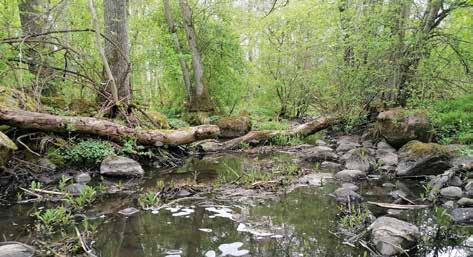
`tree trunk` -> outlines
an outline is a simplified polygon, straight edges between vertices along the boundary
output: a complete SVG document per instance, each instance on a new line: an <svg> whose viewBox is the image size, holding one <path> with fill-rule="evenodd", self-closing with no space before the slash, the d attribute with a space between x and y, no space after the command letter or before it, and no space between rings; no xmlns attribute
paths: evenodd
<svg viewBox="0 0 473 257"><path fill-rule="evenodd" d="M105 31L105 36L113 42L105 41L105 55L109 63L111 72L115 81L117 89L118 98L120 102L125 105L129 105L132 97L132 92L130 78L129 47L128 31L127 8L127 0L103 0L104 13Z"/></svg>
<svg viewBox="0 0 473 257"><path fill-rule="evenodd" d="M177 145L188 144L200 140L218 137L220 130L216 125L205 125L175 130L154 130L134 129L106 120L87 117L59 116L47 114L0 107L0 124L4 124L22 128L46 131L63 132L72 132L95 135L107 138L118 142L122 142L129 138L135 139L140 143L144 145L162 146L163 145Z"/></svg>
<svg viewBox="0 0 473 257"><path fill-rule="evenodd" d="M209 112L213 110L213 106L210 99L207 86L204 77L204 69L201 57L200 51L197 45L197 38L194 27L192 15L192 11L189 5L187 0L179 0L181 12L184 22L184 28L191 53L192 57L192 65L194 73L194 86L191 95L191 100L188 106L188 110L191 112Z"/></svg>
<svg viewBox="0 0 473 257"><path fill-rule="evenodd" d="M325 116L319 118L315 120L298 126L292 129L288 130L273 130L251 131L245 135L240 137L236 138L223 142L218 142L214 140L207 140L200 142L196 142L193 147L204 152L212 152L230 150L238 149L242 144L249 143L255 141L259 142L266 141L274 137L281 136L292 136L305 137L327 128L339 122L335 117L329 116Z"/></svg>
<svg viewBox="0 0 473 257"><path fill-rule="evenodd" d="M189 102L192 88L190 74L188 65L183 56L182 47L177 34L176 24L172 16L171 6L170 8L169 0L163 0L164 9L164 13L168 24L169 31L172 35L174 47L179 57L179 61L182 73L183 79L188 100Z"/></svg>
<svg viewBox="0 0 473 257"><path fill-rule="evenodd" d="M44 0L20 0L18 5L20 17L21 26L24 36L27 37L30 35L39 34L43 33L49 30L50 25L48 21L48 9ZM24 44L26 48L24 51L24 56L26 57L30 72L36 75L36 86L42 86L41 92L43 88L48 88L47 82L53 78L56 70L49 68L47 59L50 49L44 44L40 42L30 42L26 40Z"/></svg>

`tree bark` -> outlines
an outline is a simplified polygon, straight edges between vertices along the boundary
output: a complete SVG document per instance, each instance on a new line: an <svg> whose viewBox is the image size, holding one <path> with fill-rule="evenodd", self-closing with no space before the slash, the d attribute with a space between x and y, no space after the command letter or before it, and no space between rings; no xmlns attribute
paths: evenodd
<svg viewBox="0 0 473 257"><path fill-rule="evenodd" d="M204 69L201 57L200 51L197 45L197 38L194 27L192 15L192 11L189 5L187 0L179 0L181 12L184 22L184 28L191 53L192 57L192 65L194 73L194 86L191 95L191 99L187 109L191 112L208 112L213 110L213 106L210 99L207 86L204 80Z"/></svg>
<svg viewBox="0 0 473 257"><path fill-rule="evenodd" d="M40 34L48 31L50 25L48 21L48 16L49 16L46 3L42 0L20 0L18 5L20 17L21 28L26 38L31 35ZM26 57L29 69L30 72L36 75L37 83L35 84L43 85L47 83L47 81L53 78L55 74L55 70L49 68L47 59L49 52L48 47L40 41L36 42L31 42L25 39L24 43L26 47L24 51L24 56Z"/></svg>
<svg viewBox="0 0 473 257"><path fill-rule="evenodd" d="M251 131L245 135L240 137L236 138L223 142L218 142L214 140L207 140L200 142L196 142L193 147L204 152L213 152L231 150L238 149L242 144L247 143L254 141L262 142L270 139L277 136L291 136L306 137L331 126L338 123L338 119L332 116L323 116L313 121L306 123L300 125L296 127L289 130L271 130Z"/></svg>
<svg viewBox="0 0 473 257"><path fill-rule="evenodd" d="M163 145L182 145L205 139L214 138L218 136L220 132L219 128L214 125L205 125L175 130L154 130L134 129L106 120L87 117L60 116L0 107L0 124L4 124L27 129L58 132L73 132L101 136L120 143L129 138L135 139L140 143L144 145L162 146Z"/></svg>
<svg viewBox="0 0 473 257"><path fill-rule="evenodd" d="M125 105L129 105L132 97L132 90L130 80L129 46L128 31L127 0L104 0L103 3L104 10L105 36L113 42L105 41L105 55L109 63L111 72L115 80L119 101Z"/></svg>
<svg viewBox="0 0 473 257"><path fill-rule="evenodd" d="M179 57L179 61L182 73L183 79L188 100L190 100L191 90L192 90L191 79L188 65L183 56L182 47L177 34L177 30L175 22L172 16L171 6L170 8L169 0L163 0L164 12L168 25L169 32L172 34L173 42L174 47Z"/></svg>

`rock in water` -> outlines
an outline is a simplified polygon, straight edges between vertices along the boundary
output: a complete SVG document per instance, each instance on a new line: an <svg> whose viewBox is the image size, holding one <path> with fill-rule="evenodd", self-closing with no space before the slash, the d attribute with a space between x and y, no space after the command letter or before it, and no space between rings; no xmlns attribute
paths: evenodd
<svg viewBox="0 0 473 257"><path fill-rule="evenodd" d="M337 202L343 203L347 203L352 202L350 203L356 202L360 202L363 200L361 196L349 188L341 187L343 188L338 188L338 189L334 191L333 195L335 198Z"/></svg>
<svg viewBox="0 0 473 257"><path fill-rule="evenodd" d="M346 160L345 167L350 170L359 170L365 172L372 170L372 169L376 163L375 159L370 154L365 148L356 148L358 149L353 149L349 151L348 152L345 156Z"/></svg>
<svg viewBox="0 0 473 257"><path fill-rule="evenodd" d="M87 183L91 181L91 176L87 173L80 173L76 175L75 174L74 178L77 183Z"/></svg>
<svg viewBox="0 0 473 257"><path fill-rule="evenodd" d="M102 162L100 168L100 174L104 175L113 176L143 176L144 172L140 164L134 160L126 157L118 156L107 156Z"/></svg>
<svg viewBox="0 0 473 257"><path fill-rule="evenodd" d="M399 147L412 140L419 140L425 142L429 142L431 127L426 114L422 112L412 113L407 113L404 109L396 108L379 113L376 124L378 133L391 145L395 147Z"/></svg>
<svg viewBox="0 0 473 257"><path fill-rule="evenodd" d="M338 161L338 156L332 151L334 150L329 147L323 146L318 146L310 148L300 154L302 155L304 160L309 162L330 161Z"/></svg>
<svg viewBox="0 0 473 257"><path fill-rule="evenodd" d="M420 237L420 233L418 227L407 222L399 220L395 218L383 216L376 219L368 228L371 232L371 239L376 248L381 254L383 256L391 256L399 254L411 247L415 245L417 241Z"/></svg>
<svg viewBox="0 0 473 257"><path fill-rule="evenodd" d="M128 207L130 208L126 208L119 211L118 213L127 217L130 216L131 216L139 212L139 210L133 207Z"/></svg>
<svg viewBox="0 0 473 257"><path fill-rule="evenodd" d="M452 210L451 215L454 222L457 223L472 224L473 222L473 208L459 208Z"/></svg>
<svg viewBox="0 0 473 257"><path fill-rule="evenodd" d="M36 250L32 247L21 243L9 242L5 242L7 243L0 243L0 257L30 257L34 255L35 251Z"/></svg>
<svg viewBox="0 0 473 257"><path fill-rule="evenodd" d="M351 170L345 169L347 170L343 170L335 174L335 178L344 182L350 182L366 178L366 173L362 171L358 170Z"/></svg>
<svg viewBox="0 0 473 257"><path fill-rule="evenodd" d="M13 151L17 150L17 146L16 145L13 141L0 131L0 167L2 167L7 163L10 158Z"/></svg>
<svg viewBox="0 0 473 257"><path fill-rule="evenodd" d="M399 163L396 169L396 174L400 176L417 175L438 175L451 167L449 161L453 154L451 149L449 147L433 143L424 143L417 141L411 141L399 150Z"/></svg>

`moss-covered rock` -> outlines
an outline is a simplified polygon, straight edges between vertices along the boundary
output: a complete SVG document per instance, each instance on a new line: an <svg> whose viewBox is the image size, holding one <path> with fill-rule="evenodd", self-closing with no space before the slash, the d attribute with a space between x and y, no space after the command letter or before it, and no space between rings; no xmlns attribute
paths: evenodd
<svg viewBox="0 0 473 257"><path fill-rule="evenodd" d="M1 131L0 133L0 167L3 167L7 163L13 152L13 151L17 150L17 147L15 143L9 138L4 134Z"/></svg>
<svg viewBox="0 0 473 257"><path fill-rule="evenodd" d="M221 134L220 135L221 137L226 138L233 138L245 135L246 134L251 130L252 126L251 119L247 116L229 116L231 117L226 117L219 120L216 124L220 129Z"/></svg>
<svg viewBox="0 0 473 257"><path fill-rule="evenodd" d="M0 87L0 107L16 108L20 108L26 110L33 111L36 109L36 105L34 99L23 92L19 90L14 89L1 86Z"/></svg>
<svg viewBox="0 0 473 257"><path fill-rule="evenodd" d="M415 140L403 146L399 151L399 159L400 161L396 170L396 174L400 176L415 175L436 175L441 173L451 167L450 159L455 156L456 152L452 147L447 146L434 143L425 143Z"/></svg>
<svg viewBox="0 0 473 257"><path fill-rule="evenodd" d="M93 116L96 114L97 110L97 104L94 98L89 99L83 98L78 98L72 100L69 105L69 110L74 114L80 116Z"/></svg>
<svg viewBox="0 0 473 257"><path fill-rule="evenodd" d="M418 140L424 142L429 142L431 138L431 134L432 128L426 113L421 111L412 112L399 108L395 108L380 113L377 118L376 127L377 133L387 141L391 145L398 148L412 140Z"/></svg>

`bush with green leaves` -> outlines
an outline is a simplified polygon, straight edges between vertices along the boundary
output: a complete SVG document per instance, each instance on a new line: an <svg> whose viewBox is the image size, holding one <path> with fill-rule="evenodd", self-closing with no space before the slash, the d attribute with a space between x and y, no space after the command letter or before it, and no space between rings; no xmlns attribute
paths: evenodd
<svg viewBox="0 0 473 257"><path fill-rule="evenodd" d="M111 155L115 155L115 150L113 146L110 142L101 140L93 139L88 139L79 142L68 148L62 151L62 156L63 154L65 160L71 163L78 163L90 165L95 165L101 161L107 156Z"/></svg>
<svg viewBox="0 0 473 257"><path fill-rule="evenodd" d="M452 143L473 144L473 94L472 94L450 100L446 100L435 103L435 104L429 113L429 117L434 127L436 135L438 136L440 141L444 143Z"/></svg>

